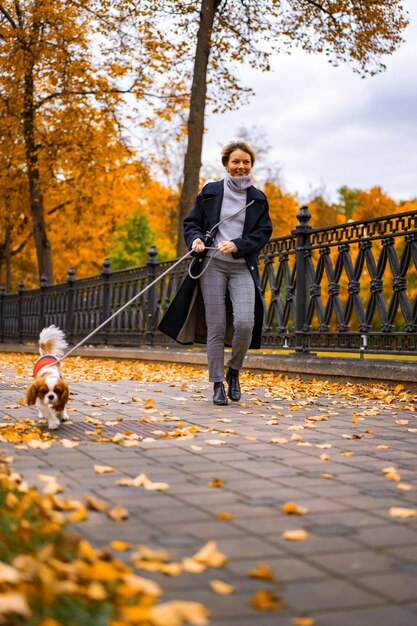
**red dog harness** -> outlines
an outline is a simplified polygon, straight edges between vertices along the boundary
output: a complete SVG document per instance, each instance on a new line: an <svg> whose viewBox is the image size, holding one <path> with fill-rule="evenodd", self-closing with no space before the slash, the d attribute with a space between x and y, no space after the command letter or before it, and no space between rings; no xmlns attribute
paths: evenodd
<svg viewBox="0 0 417 626"><path fill-rule="evenodd" d="M42 355L37 361L34 366L33 374L34 378L36 378L42 375L44 369L48 369L52 367L56 367L58 375L60 376L59 368L60 366L60 362L55 356L51 355Z"/></svg>

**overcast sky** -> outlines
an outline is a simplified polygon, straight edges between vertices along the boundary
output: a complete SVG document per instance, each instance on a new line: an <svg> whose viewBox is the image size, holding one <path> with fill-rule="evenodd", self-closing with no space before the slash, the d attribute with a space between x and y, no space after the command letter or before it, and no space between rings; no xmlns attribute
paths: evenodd
<svg viewBox="0 0 417 626"><path fill-rule="evenodd" d="M329 199L336 200L336 189L345 184L354 188L368 189L378 184L396 200L417 198L417 0L404 0L403 4L409 10L410 24L405 33L406 41L395 54L386 58L387 71L375 76L362 79L347 66L331 67L324 58L296 51L291 55L276 55L272 61L273 72L264 74L245 68L245 84L256 91L249 104L236 111L220 115L208 115L206 121L207 132L204 140L203 166L218 162L221 145L236 137L238 128L256 126L264 132L271 147L268 157L271 164L279 164L284 185L289 192L299 194L301 200L306 200L313 190L325 187Z"/></svg>

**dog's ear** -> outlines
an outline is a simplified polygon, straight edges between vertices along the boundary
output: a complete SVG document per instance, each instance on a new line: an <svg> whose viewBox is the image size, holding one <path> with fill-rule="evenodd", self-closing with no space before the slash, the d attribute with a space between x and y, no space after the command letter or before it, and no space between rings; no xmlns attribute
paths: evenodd
<svg viewBox="0 0 417 626"><path fill-rule="evenodd" d="M65 381L61 379L55 387L55 391L58 392L58 400L55 407L57 411L63 411L67 402L69 398L69 389L68 385Z"/></svg>
<svg viewBox="0 0 417 626"><path fill-rule="evenodd" d="M36 381L30 385L26 392L26 400L28 405L30 406L35 404L37 398L38 388Z"/></svg>

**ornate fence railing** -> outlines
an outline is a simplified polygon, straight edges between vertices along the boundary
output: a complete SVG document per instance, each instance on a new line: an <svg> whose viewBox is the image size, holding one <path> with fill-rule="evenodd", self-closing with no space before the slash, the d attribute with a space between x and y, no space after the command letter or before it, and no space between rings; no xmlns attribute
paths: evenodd
<svg viewBox="0 0 417 626"><path fill-rule="evenodd" d="M272 239L262 251L259 257L262 290L266 301L263 341L265 347L291 349L301 353L316 350L416 353L417 345L417 211L403 213L316 229L309 226L310 214L307 207L302 207L297 216L298 224L289 236ZM169 268L171 261L158 262L156 249L151 247L146 265L128 270L111 271L109 260L105 260L101 275L75 280L75 271L70 268L66 283L48 285L44 279L38 289L28 290L20 282L17 294L8 294L0 287L0 342L36 341L41 328L52 323L62 327L71 343L80 341L130 299ZM171 341L156 329L186 272L188 261L184 261L117 316L91 339L90 343L121 345L166 344Z"/></svg>

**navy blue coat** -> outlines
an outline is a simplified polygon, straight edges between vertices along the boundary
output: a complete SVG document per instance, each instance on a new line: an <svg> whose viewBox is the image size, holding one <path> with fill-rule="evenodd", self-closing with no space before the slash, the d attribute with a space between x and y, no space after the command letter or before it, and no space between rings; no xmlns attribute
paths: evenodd
<svg viewBox="0 0 417 626"><path fill-rule="evenodd" d="M236 258L244 258L250 271L256 287L255 310L255 321L250 348L260 348L264 311L257 260L258 253L270 239L272 232L272 224L270 219L268 202L264 193L253 186L247 188L247 203L254 201L252 205L246 209L246 213L242 237L231 240L236 244L237 251L231 254ZM198 279L194 280L187 275L157 328L181 344L190 344L194 342L206 343L206 326L204 305ZM205 239L205 235L219 221L224 189L223 181L207 183L199 195L191 212L184 222L184 236L189 250L195 238ZM230 346L233 333L231 302L227 301L226 307L227 321L225 344ZM191 273L198 275L207 250L194 259Z"/></svg>

